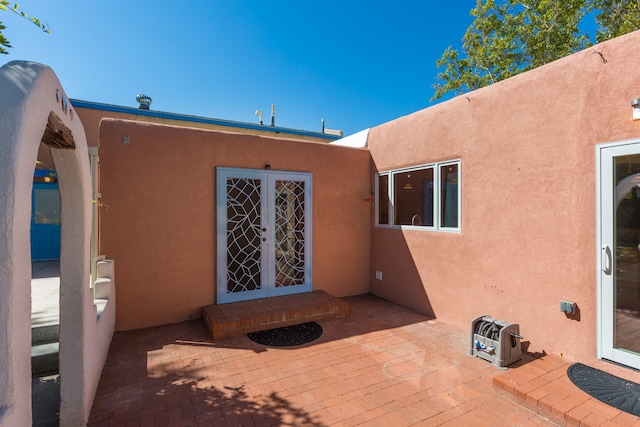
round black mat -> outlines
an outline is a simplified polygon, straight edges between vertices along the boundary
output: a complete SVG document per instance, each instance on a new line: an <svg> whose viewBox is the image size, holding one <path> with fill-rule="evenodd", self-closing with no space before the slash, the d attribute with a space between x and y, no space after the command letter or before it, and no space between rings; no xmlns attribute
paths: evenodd
<svg viewBox="0 0 640 427"><path fill-rule="evenodd" d="M247 336L253 341L266 346L280 347L295 346L305 344L313 341L321 336L322 332L321 326L315 322L307 323L262 331L258 332L248 333Z"/></svg>
<svg viewBox="0 0 640 427"><path fill-rule="evenodd" d="M570 366L567 371L568 376L575 385L590 395L599 400L616 408L640 417L640 385L634 382L629 381L580 363L577 363Z"/></svg>

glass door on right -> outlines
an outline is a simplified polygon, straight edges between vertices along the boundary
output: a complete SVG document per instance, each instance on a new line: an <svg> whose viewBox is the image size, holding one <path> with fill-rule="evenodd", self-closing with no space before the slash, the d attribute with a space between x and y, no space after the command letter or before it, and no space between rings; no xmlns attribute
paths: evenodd
<svg viewBox="0 0 640 427"><path fill-rule="evenodd" d="M600 311L599 338L599 356L635 368L640 368L640 141L607 146L599 148L599 256L600 271L599 290Z"/></svg>

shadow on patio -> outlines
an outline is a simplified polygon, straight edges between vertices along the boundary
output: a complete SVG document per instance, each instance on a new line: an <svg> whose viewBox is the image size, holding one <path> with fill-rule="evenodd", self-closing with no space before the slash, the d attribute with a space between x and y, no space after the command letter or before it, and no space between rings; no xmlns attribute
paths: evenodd
<svg viewBox="0 0 640 427"><path fill-rule="evenodd" d="M372 424L383 425L481 425L554 425L545 419L494 390L492 378L504 372L487 362L467 356L467 333L371 295L345 298L350 305L350 315L345 318L320 321L324 334L311 344L288 348L270 348L250 341L245 335L213 342L203 321L195 321L135 331L117 333L114 337L91 413L89 426L126 425L297 425L308 426Z"/></svg>
<svg viewBox="0 0 640 427"><path fill-rule="evenodd" d="M103 410L101 414L93 417L89 425L147 425L152 426L173 425L237 425L266 425L324 426L315 416L308 414L301 408L296 408L286 399L280 397L274 392L267 396L251 396L242 386L219 389L213 386L200 386L197 379L186 379L179 375L171 375L149 383L149 390L153 388L154 383L158 389L141 394L137 397ZM94 411L100 411L99 406L94 406Z"/></svg>

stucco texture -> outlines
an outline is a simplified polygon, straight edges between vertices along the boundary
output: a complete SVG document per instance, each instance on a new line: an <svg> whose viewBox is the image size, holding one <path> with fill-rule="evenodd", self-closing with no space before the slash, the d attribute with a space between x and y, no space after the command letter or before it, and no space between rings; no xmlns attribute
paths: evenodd
<svg viewBox="0 0 640 427"><path fill-rule="evenodd" d="M475 316L486 314L520 324L526 348L534 353L561 353L571 357L594 356L596 343L596 259L595 144L640 137L640 122L633 122L630 100L639 96L640 68L633 65L639 62L640 31L596 46L540 68L371 129L368 142L375 170L383 171L410 166L457 159L461 159L461 232L452 233L375 228L372 237L372 271L383 271L383 281L371 280L373 293L467 329ZM579 308L578 316L568 317L558 309L562 299L575 301Z"/></svg>
<svg viewBox="0 0 640 427"><path fill-rule="evenodd" d="M324 144L112 119L103 119L100 129L100 177L102 194L100 212L100 253L117 260L117 283L116 330L126 330L181 321L201 317L201 306L215 303L216 259L216 214L216 166L262 169L269 163L272 170L311 172L313 179L313 289L320 289L338 297L366 293L369 289L369 264L371 221L370 182L370 156L366 150L331 146ZM123 136L128 137L128 143L123 143Z"/></svg>
<svg viewBox="0 0 640 427"><path fill-rule="evenodd" d="M89 280L89 248L91 209L91 193L87 144L82 124L68 106L66 96L57 77L49 67L34 62L12 61L0 67L0 153L0 233L0 325L0 384L0 426L18 426L31 425L31 353L30 284L31 274L29 234L31 218L31 192L37 153L51 117L71 136L74 148L50 148L60 181L61 217L60 310L60 425L79 426L86 424L113 331L114 320L112 306L106 309L102 318L98 322Z"/></svg>

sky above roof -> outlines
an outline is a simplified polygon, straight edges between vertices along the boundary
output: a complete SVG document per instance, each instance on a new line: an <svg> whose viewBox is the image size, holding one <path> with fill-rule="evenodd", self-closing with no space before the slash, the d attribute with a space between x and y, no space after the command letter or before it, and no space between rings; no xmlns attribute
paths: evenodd
<svg viewBox="0 0 640 427"><path fill-rule="evenodd" d="M440 1L409 0L396 3L387 1L302 0L292 1L198 0L183 2L162 0L110 1L57 0L20 2L21 10L46 22L52 32L47 35L27 21L7 12L0 13L0 19L8 28L3 32L13 45L9 55L0 55L0 65L13 60L35 61L52 66L69 98L137 108L136 95L143 92L152 98L151 110L257 123L256 109L263 112L265 125L270 123L271 105L275 103L275 122L277 126L314 131L321 131L321 119L325 119L327 128L343 130L346 136L430 106L437 70L435 63L449 44L458 49L465 31L473 20L469 13L476 0Z"/></svg>

